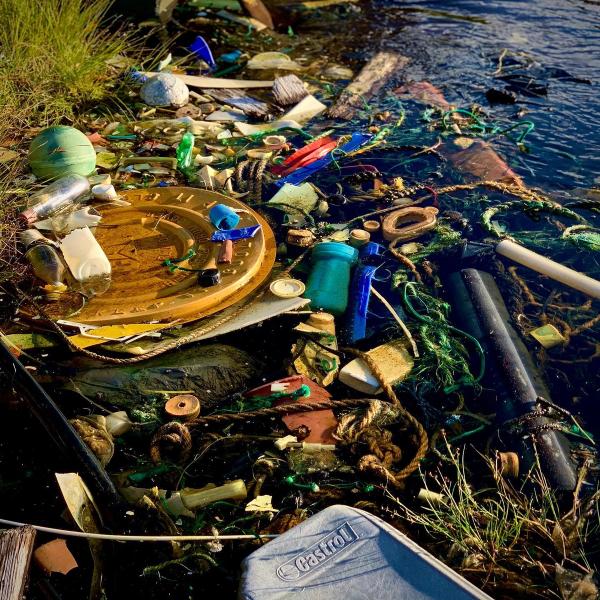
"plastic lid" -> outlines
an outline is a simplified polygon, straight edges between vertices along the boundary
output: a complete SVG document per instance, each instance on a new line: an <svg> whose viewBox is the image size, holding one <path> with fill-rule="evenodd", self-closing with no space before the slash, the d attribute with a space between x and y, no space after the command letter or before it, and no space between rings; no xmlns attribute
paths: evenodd
<svg viewBox="0 0 600 600"><path fill-rule="evenodd" d="M28 208L21 212L19 216L22 220L26 222L27 225L33 224L34 222L38 220L38 216L33 208Z"/></svg>
<svg viewBox="0 0 600 600"><path fill-rule="evenodd" d="M367 244L370 240L370 234L368 231L361 229L355 229L350 232L350 239L349 241L351 245L355 247L359 247Z"/></svg>
<svg viewBox="0 0 600 600"><path fill-rule="evenodd" d="M304 293L305 289L304 283L298 280L289 278L284 278L273 281L270 285L270 291L275 295L282 298L291 298L300 296Z"/></svg>
<svg viewBox="0 0 600 600"><path fill-rule="evenodd" d="M367 231L371 233L377 232L381 227L381 223L379 221L373 220L368 220L363 223L363 228Z"/></svg>

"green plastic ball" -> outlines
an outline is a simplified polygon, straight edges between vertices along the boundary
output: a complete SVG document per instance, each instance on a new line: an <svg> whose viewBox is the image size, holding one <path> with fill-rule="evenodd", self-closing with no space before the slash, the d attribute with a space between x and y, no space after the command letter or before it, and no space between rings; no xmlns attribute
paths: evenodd
<svg viewBox="0 0 600 600"><path fill-rule="evenodd" d="M96 154L91 143L81 131L69 126L54 126L46 129L32 140L29 151L29 162L31 169L36 176L44 180L51 180L72 174L87 176L94 171L96 164Z"/></svg>

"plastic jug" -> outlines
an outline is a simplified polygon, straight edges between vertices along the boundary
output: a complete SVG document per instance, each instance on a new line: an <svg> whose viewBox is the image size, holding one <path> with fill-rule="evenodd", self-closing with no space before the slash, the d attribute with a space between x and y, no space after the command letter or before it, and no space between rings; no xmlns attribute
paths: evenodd
<svg viewBox="0 0 600 600"><path fill-rule="evenodd" d="M338 242L323 242L315 245L311 256L313 267L308 279L307 286L304 296L311 300L311 306L313 310L322 310L335 315L342 315L347 309L351 268L357 262L358 252L354 247Z"/></svg>

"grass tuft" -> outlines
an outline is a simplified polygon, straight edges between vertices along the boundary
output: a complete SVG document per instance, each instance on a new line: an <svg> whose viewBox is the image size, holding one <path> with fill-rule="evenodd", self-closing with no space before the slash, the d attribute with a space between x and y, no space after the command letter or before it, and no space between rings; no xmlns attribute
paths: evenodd
<svg viewBox="0 0 600 600"><path fill-rule="evenodd" d="M82 103L100 99L106 95L106 85L117 75L105 61L125 50L130 42L124 31L108 29L107 12L113 0L0 0L0 143L11 132L27 126L46 126L75 116L75 108Z"/></svg>

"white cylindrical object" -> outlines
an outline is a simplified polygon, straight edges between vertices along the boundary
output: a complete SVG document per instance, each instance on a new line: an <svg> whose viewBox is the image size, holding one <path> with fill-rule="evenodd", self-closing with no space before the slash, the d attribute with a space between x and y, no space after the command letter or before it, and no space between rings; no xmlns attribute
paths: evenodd
<svg viewBox="0 0 600 600"><path fill-rule="evenodd" d="M497 245L495 249L497 253L511 260L527 267L556 281L560 282L589 296L595 298L600 298L600 281L597 280L538 254L510 240L503 240Z"/></svg>
<svg viewBox="0 0 600 600"><path fill-rule="evenodd" d="M80 229L76 229L63 238L60 245L64 258L75 279L79 281L84 281L93 277L110 275L111 271L111 264L103 250L87 226Z"/></svg>

